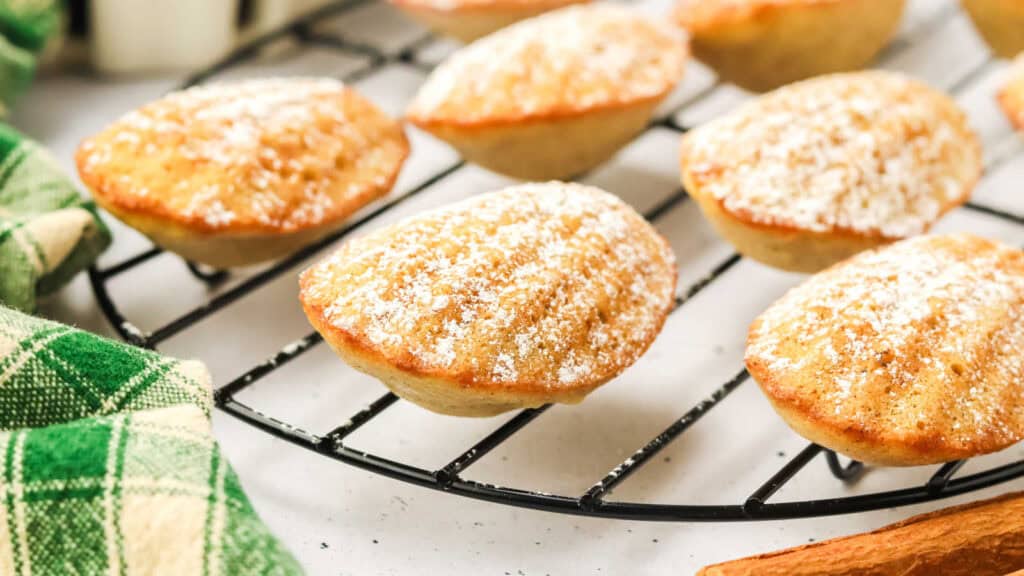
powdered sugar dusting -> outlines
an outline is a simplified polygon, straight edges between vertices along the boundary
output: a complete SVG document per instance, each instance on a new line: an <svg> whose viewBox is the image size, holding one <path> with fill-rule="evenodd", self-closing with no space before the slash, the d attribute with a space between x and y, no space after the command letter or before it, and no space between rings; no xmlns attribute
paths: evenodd
<svg viewBox="0 0 1024 576"><path fill-rule="evenodd" d="M445 374L484 385L527 384L558 388L600 384L634 362L652 341L671 306L675 280L674 259L669 247L640 216L618 199L599 190L575 184L549 183L523 185L477 197L411 219L345 244L341 249L303 274L303 300L307 307L319 307L326 322L356 338L367 341L386 358L424 373Z"/></svg>
<svg viewBox="0 0 1024 576"><path fill-rule="evenodd" d="M799 397L819 417L835 419L844 429L881 430L899 436L926 435L952 445L977 446L980 441L1001 445L1024 437L1024 361L1024 252L970 235L916 237L877 251L865 253L817 275L791 291L759 317L752 330L746 360L756 378L769 380L768 394Z"/></svg>
<svg viewBox="0 0 1024 576"><path fill-rule="evenodd" d="M234 227L291 230L350 213L385 190L403 160L407 148L399 125L335 79L294 78L253 80L197 87L174 93L127 115L81 147L78 163L84 180L97 193L132 209L146 208L211 229Z"/></svg>
<svg viewBox="0 0 1024 576"><path fill-rule="evenodd" d="M686 54L685 42L681 32L624 8L606 5L568 7L517 23L477 41L457 52L437 68L424 84L410 108L411 118L425 121L450 120L462 124L497 118L518 118L544 114L559 110L581 110L617 103L650 99L666 94L681 78Z"/></svg>
<svg viewBox="0 0 1024 576"><path fill-rule="evenodd" d="M905 77L887 72L866 72L823 77L784 87L686 135L682 165L688 181L721 202L725 210L758 223L822 232L842 230L900 238L925 231L946 209L963 201L981 170L980 148L963 115L947 97Z"/></svg>

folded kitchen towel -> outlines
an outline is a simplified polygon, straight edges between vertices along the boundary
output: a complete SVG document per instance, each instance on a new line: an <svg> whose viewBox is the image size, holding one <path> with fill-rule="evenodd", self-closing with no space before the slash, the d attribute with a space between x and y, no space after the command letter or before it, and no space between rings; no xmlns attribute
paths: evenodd
<svg viewBox="0 0 1024 576"><path fill-rule="evenodd" d="M83 419L48 427L0 433L0 492L5 496L0 511L0 574L25 575L109 574L197 576L201 575L298 574L301 570L254 513L237 479L211 438L207 416L194 405L181 406Z"/></svg>
<svg viewBox="0 0 1024 576"><path fill-rule="evenodd" d="M53 292L90 264L110 244L110 234L98 216L92 204L83 200L72 183L57 165L47 151L9 126L0 124L0 303L25 311L34 311L39 297Z"/></svg>
<svg viewBox="0 0 1024 576"><path fill-rule="evenodd" d="M36 59L33 54L12 43L0 34L0 117L6 116L8 107L21 93L25 91L33 79L36 67Z"/></svg>
<svg viewBox="0 0 1024 576"><path fill-rule="evenodd" d="M201 362L171 359L154 352L110 340L61 324L26 315L0 306L0 430L43 427L91 417L192 403L204 414L209 414L212 402L208 372Z"/></svg>
<svg viewBox="0 0 1024 576"><path fill-rule="evenodd" d="M60 25L63 0L0 0L0 32L12 43L32 52L38 53L44 49L48 40L56 34Z"/></svg>
<svg viewBox="0 0 1024 576"><path fill-rule="evenodd" d="M62 0L0 0L0 116L4 115L6 109L18 95L26 89L34 74L38 56L57 35L61 24L63 6Z"/></svg>
<svg viewBox="0 0 1024 576"><path fill-rule="evenodd" d="M0 307L0 548L0 574L26 576L79 574L160 575L299 575L302 569L259 519L211 435L209 417L211 397L208 373L200 363L175 360Z"/></svg>

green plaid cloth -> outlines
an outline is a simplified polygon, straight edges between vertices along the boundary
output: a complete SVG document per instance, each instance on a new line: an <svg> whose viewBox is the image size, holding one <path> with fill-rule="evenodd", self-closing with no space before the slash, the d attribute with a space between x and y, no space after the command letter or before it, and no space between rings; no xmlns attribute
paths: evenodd
<svg viewBox="0 0 1024 576"><path fill-rule="evenodd" d="M56 33L60 24L62 5L61 0L0 0L0 32L12 43L32 52L37 53L44 49L48 40Z"/></svg>
<svg viewBox="0 0 1024 576"><path fill-rule="evenodd" d="M211 404L209 377L202 363L178 361L0 307L0 576L95 575L301 575L301 568L258 518L210 433L209 412Z"/></svg>
<svg viewBox="0 0 1024 576"><path fill-rule="evenodd" d="M209 414L212 401L208 374L202 363L171 359L156 353L113 341L57 323L29 316L0 306L0 430L44 427L89 417L144 410L186 403L195 404L204 414Z"/></svg>
<svg viewBox="0 0 1024 576"><path fill-rule="evenodd" d="M36 62L35 56L29 52L10 42L0 35L0 118L7 115L7 106L26 90L34 77Z"/></svg>
<svg viewBox="0 0 1024 576"><path fill-rule="evenodd" d="M93 205L83 200L74 186L45 150L10 127L0 123L0 303L25 311L34 311L38 297L53 292L90 264L109 244L111 235L96 213Z"/></svg>
<svg viewBox="0 0 1024 576"><path fill-rule="evenodd" d="M213 441L205 413L192 405L85 419L45 428L0 433L0 492L5 500L0 509L0 574L20 575L123 574L213 575L298 574L301 570L256 516L237 479Z"/></svg>
<svg viewBox="0 0 1024 576"><path fill-rule="evenodd" d="M35 72L37 58L57 32L61 23L62 2L58 0L0 0L0 116L4 115L8 106L26 89Z"/></svg>

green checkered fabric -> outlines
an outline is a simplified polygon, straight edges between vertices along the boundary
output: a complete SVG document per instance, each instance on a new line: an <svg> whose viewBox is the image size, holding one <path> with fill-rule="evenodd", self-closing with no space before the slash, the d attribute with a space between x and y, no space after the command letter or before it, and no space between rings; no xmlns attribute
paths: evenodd
<svg viewBox="0 0 1024 576"><path fill-rule="evenodd" d="M110 234L96 213L92 204L83 200L74 186L45 150L10 127L0 124L0 303L25 311L35 311L38 297L46 295L61 287L76 274L88 266L110 244Z"/></svg>
<svg viewBox="0 0 1024 576"><path fill-rule="evenodd" d="M62 5L61 0L0 0L0 32L12 43L32 52L41 52L48 41L57 31L60 24Z"/></svg>
<svg viewBox="0 0 1024 576"><path fill-rule="evenodd" d="M255 514L236 477L211 437L209 418L212 400L209 375L201 363L176 360L40 319L0 306L0 576L97 575L299 575L303 571Z"/></svg>
<svg viewBox="0 0 1024 576"><path fill-rule="evenodd" d="M85 419L49 427L0 433L0 494L5 499L0 509L0 574L19 575L284 575L301 574L300 568L257 518L237 479L213 441L206 415L193 405Z"/></svg>
<svg viewBox="0 0 1024 576"><path fill-rule="evenodd" d="M208 375L202 363L171 359L153 352L109 340L57 323L29 316L0 306L0 430L49 426L88 417L151 409L184 403L192 403L208 415L212 402Z"/></svg>
<svg viewBox="0 0 1024 576"><path fill-rule="evenodd" d="M27 89L34 76L36 64L36 59L31 53L12 43L0 35L0 117L6 116L8 105Z"/></svg>
<svg viewBox="0 0 1024 576"><path fill-rule="evenodd" d="M35 72L37 58L57 34L61 23L62 2L58 0L0 0L0 116L4 116L7 108L28 86Z"/></svg>

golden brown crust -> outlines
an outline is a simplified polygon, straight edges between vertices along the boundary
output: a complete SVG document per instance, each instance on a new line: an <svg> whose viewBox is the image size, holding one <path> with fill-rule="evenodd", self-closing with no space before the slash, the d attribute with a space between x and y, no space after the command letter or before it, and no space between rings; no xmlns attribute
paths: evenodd
<svg viewBox="0 0 1024 576"><path fill-rule="evenodd" d="M1009 70L1007 81L997 95L998 100L1004 112L1018 130L1024 131L1024 55L1020 55Z"/></svg>
<svg viewBox="0 0 1024 576"><path fill-rule="evenodd" d="M607 5L569 7L520 22L460 50L437 69L425 83L407 112L410 121L456 148L465 159L508 176L528 180L569 179L602 163L643 130L656 106L681 78L687 47L680 33L631 11Z"/></svg>
<svg viewBox="0 0 1024 576"><path fill-rule="evenodd" d="M209 232L199 231L180 225L173 221L144 214L121 211L117 206L98 201L97 203L121 221L148 237L157 245L192 262L203 264L218 269L225 269L248 266L285 257L337 230L344 222L331 223L287 233L244 232Z"/></svg>
<svg viewBox="0 0 1024 576"><path fill-rule="evenodd" d="M748 369L781 416L802 436L859 460L890 465L914 465L949 461L999 450L1024 438L1024 392L1018 344L1024 345L1024 252L970 235L918 237L856 256L815 276L783 297L753 322L749 333L746 361Z"/></svg>
<svg viewBox="0 0 1024 576"><path fill-rule="evenodd" d="M744 253L768 264L798 271L817 271L859 250L925 231L946 212L965 202L982 172L981 147L963 112L947 96L904 76L883 72L864 72L825 76L790 85L763 96L725 116L684 135L680 158L684 185L723 235ZM815 257L802 258L804 250ZM772 244L768 252L759 248Z"/></svg>
<svg viewBox="0 0 1024 576"><path fill-rule="evenodd" d="M614 197L595 189L572 184L552 183L524 185L481 196L404 222L345 244L338 252L301 274L301 301L312 323L347 361L381 379L400 395L435 411L464 415L488 415L518 406L532 406L555 401L575 402L628 367L645 351L660 330L672 303L676 273L670 247L639 215Z"/></svg>
<svg viewBox="0 0 1024 576"><path fill-rule="evenodd" d="M1024 50L1024 1L1018 0L961 0L961 4L972 20L977 30L986 41L996 55L1005 58L1013 58Z"/></svg>
<svg viewBox="0 0 1024 576"><path fill-rule="evenodd" d="M605 5L589 5L564 8L514 24L460 50L437 68L418 93L406 114L410 121L425 129L447 126L471 129L581 116L592 112L617 109L659 100L669 93L681 77L687 53L685 40L677 31L626 9Z"/></svg>
<svg viewBox="0 0 1024 576"><path fill-rule="evenodd" d="M871 532L823 541L705 567L698 576L813 576L827 574L834 576L931 576L939 574L946 576L999 576L1024 565L1024 529L1021 519L1024 508L1024 493L1012 493L999 497L919 515Z"/></svg>
<svg viewBox="0 0 1024 576"><path fill-rule="evenodd" d="M468 43L522 20L569 5L589 3L589 0L467 0L448 1L424 0L392 0L392 2L414 19L439 34L455 38L463 42Z"/></svg>
<svg viewBox="0 0 1024 576"><path fill-rule="evenodd" d="M645 129L657 103L649 102L613 109L595 110L583 115L491 126L484 129L477 127L439 126L428 129L432 134L450 144L466 160L498 173L528 181L544 181L554 179L570 179L604 162Z"/></svg>
<svg viewBox="0 0 1024 576"><path fill-rule="evenodd" d="M377 378L396 394L409 401L439 413L456 416L487 417L516 409L533 408L553 402L574 404L580 402L588 394L604 382L596 382L590 385L563 389L554 389L534 383L491 383L485 386L465 377L452 379L447 376L425 373L416 362L395 362L359 338L326 322L324 310L314 304L303 303L303 308L312 325L339 356L352 367Z"/></svg>
<svg viewBox="0 0 1024 576"><path fill-rule="evenodd" d="M671 90L653 96L635 99L629 102L616 101L590 106L584 109L569 103L551 107L542 114L522 114L482 119L468 116L464 118L455 117L442 119L408 115L407 120L422 129L434 133L443 130L456 130L464 134L476 134L485 133L495 128L516 127L535 125L546 125L561 121L571 121L602 113L614 113L640 107L652 109L666 97Z"/></svg>
<svg viewBox="0 0 1024 576"><path fill-rule="evenodd" d="M391 4L403 8L411 7L446 14L455 14L473 12L485 13L513 9L537 9L538 13L555 9L573 4L586 3L591 0L388 0Z"/></svg>
<svg viewBox="0 0 1024 576"><path fill-rule="evenodd" d="M681 26L693 34L697 34L739 21L765 19L781 11L805 9L836 4L850 0L677 0L675 7L675 17Z"/></svg>
<svg viewBox="0 0 1024 576"><path fill-rule="evenodd" d="M786 271L805 273L813 273L863 251L889 243L887 239L871 235L855 234L843 231L826 233L802 230L781 226L772 226L737 218L723 209L722 203L709 195L698 192L691 194L704 216L712 225L718 234L734 246L740 254L767 265ZM687 190L701 190L685 179L684 186Z"/></svg>
<svg viewBox="0 0 1024 576"><path fill-rule="evenodd" d="M179 227L205 234L289 234L336 224L391 189L409 149L401 126L352 90L330 79L268 79L199 87L171 94L130 114L83 143L76 155L80 176L99 202L115 213L162 220Z"/></svg>
<svg viewBox="0 0 1024 576"><path fill-rule="evenodd" d="M680 0L675 9L675 20L691 34L694 55L717 72L722 79L753 91L765 91L796 81L824 74L855 70L863 67L879 52L895 33L903 11L905 0Z"/></svg>

